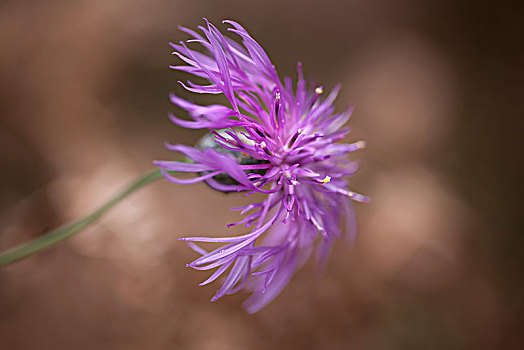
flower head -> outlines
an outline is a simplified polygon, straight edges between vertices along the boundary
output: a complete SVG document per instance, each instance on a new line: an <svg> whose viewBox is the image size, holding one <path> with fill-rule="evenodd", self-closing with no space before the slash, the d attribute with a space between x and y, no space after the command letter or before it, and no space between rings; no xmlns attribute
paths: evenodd
<svg viewBox="0 0 524 350"><path fill-rule="evenodd" d="M189 184L204 181L216 190L227 192L244 190L246 196L253 193L264 193L264 200L237 208L245 218L228 226L243 224L252 228L250 232L240 236L216 238L200 237L182 238L201 256L187 265L198 270L216 270L202 285L206 285L224 274L224 281L212 301L245 288L253 293L244 303L248 313L256 312L275 298L287 284L295 271L303 265L314 251L321 265L325 263L334 241L342 237L341 224L345 220L346 234L351 240L356 233L356 225L351 201L367 202L368 198L349 189L347 177L353 175L357 169L356 163L348 160L347 155L364 147L363 140L348 144L336 143L350 132L344 125L351 115L352 106L341 113L336 113L332 104L339 90L339 85L325 96L322 86L308 86L303 76L301 64L298 64L298 83L293 89L291 77L280 80L273 65L260 45L235 21L223 21L231 26L228 30L241 38L242 44L222 35L215 26L206 21L207 27L199 27L203 35L186 28L180 29L192 36L190 40L172 45L174 52L185 64L170 67L208 80L203 86L193 82L181 83L189 92L209 94L222 94L228 99L228 105L198 105L171 94L171 101L188 112L193 120L189 121L170 116L174 123L186 128L210 130L210 136L204 137L197 147L182 145L167 145L168 149L184 154L191 162L155 161L167 179L177 184ZM210 252L195 243L221 243L221 247ZM195 172L197 177L185 178L175 177L172 172ZM200 44L204 50L197 51L188 47L189 43Z"/></svg>

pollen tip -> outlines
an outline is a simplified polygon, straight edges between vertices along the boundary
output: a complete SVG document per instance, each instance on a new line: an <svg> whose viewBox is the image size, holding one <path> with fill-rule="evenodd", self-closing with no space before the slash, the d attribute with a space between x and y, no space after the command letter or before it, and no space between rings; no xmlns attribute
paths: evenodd
<svg viewBox="0 0 524 350"><path fill-rule="evenodd" d="M315 92L316 94L321 95L323 92L323 87L321 86L319 86L315 88Z"/></svg>
<svg viewBox="0 0 524 350"><path fill-rule="evenodd" d="M328 175L327 175L321 180L319 180L317 179L318 182L324 184L329 183L331 181L331 177Z"/></svg>

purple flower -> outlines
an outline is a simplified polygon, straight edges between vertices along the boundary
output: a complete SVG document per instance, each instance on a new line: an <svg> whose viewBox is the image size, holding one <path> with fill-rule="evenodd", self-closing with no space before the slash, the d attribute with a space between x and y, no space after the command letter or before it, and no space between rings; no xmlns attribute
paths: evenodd
<svg viewBox="0 0 524 350"><path fill-rule="evenodd" d="M332 104L339 90L338 85L325 98L322 86L308 86L303 76L301 64L298 64L298 82L295 90L290 77L280 80L273 65L260 45L235 21L223 21L232 26L227 29L241 37L242 45L222 35L217 28L206 20L207 27L199 27L204 36L186 28L180 28L193 38L173 45L174 53L186 64L170 67L206 79L209 83L202 85L189 81L183 87L193 93L224 94L230 104L201 106L171 94L171 101L188 112L193 120L189 121L170 116L174 124L193 129L209 129L211 136L205 137L196 148L183 145L167 145L168 149L184 154L191 162L155 161L167 179L176 184L189 184L204 181L215 189L223 192L246 191L245 196L258 192L265 195L265 200L238 208L245 219L227 226L243 224L253 229L243 236L216 238L200 237L182 238L201 256L187 265L198 270L217 270L200 285L205 285L225 274L224 282L211 301L244 288L252 293L244 305L248 312L254 313L272 301L285 287L293 275L309 258L313 251L321 265L325 263L335 240L342 237L341 226L345 220L346 236L351 240L356 234L356 224L351 200L366 202L370 199L348 189L348 177L357 172L357 163L347 160L347 155L364 147L366 143L359 141L349 144L335 143L349 134L349 129L343 126L350 118L352 106L341 113L336 113ZM193 242L223 244L219 249L207 251ZM197 177L181 178L173 176L173 172L195 172ZM204 50L197 51L188 47L189 43L200 44Z"/></svg>

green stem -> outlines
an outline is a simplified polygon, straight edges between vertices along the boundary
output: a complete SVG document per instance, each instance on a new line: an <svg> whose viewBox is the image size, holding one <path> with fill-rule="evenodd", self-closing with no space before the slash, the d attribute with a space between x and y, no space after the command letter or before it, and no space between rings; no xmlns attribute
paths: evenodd
<svg viewBox="0 0 524 350"><path fill-rule="evenodd" d="M26 243L20 245L0 254L0 268L7 265L30 256L71 236L88 226L100 218L103 214L129 195L137 190L150 183L162 178L160 170L156 169L139 178L120 193L86 217L63 226L36 238Z"/></svg>

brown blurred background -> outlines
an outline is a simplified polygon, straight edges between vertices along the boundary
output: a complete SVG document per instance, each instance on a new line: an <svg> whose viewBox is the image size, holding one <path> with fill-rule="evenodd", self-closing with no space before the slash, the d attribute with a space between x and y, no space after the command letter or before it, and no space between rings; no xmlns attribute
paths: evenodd
<svg viewBox="0 0 524 350"><path fill-rule="evenodd" d="M241 308L243 293L210 303L217 286L197 287L206 275L183 267L196 255L176 238L193 234L227 234L225 224L239 217L227 208L244 202L243 197L213 192L204 185L176 186L163 181L140 191L118 207L97 224L64 243L0 271L0 349L522 349L523 299L522 162L523 26L522 6L517 2L396 1L221 1L139 0L65 1L3 1L0 5L0 250L25 241L90 211L137 176L149 170L153 159L170 159L175 155L163 149L163 142L195 143L201 132L181 130L167 120L169 91L182 92L176 81L184 77L166 67L175 61L167 42L186 39L176 26L196 27L205 15L217 25L222 18L240 21L267 51L281 74L295 76L295 63L302 60L307 75L330 87L339 82L344 85L337 107L355 102L351 140L367 139L369 148L358 155L364 165L352 187L373 197L372 204L358 206L360 237L353 248L338 244L323 275L317 274L312 263L299 272L279 298L260 312L249 317Z"/></svg>

